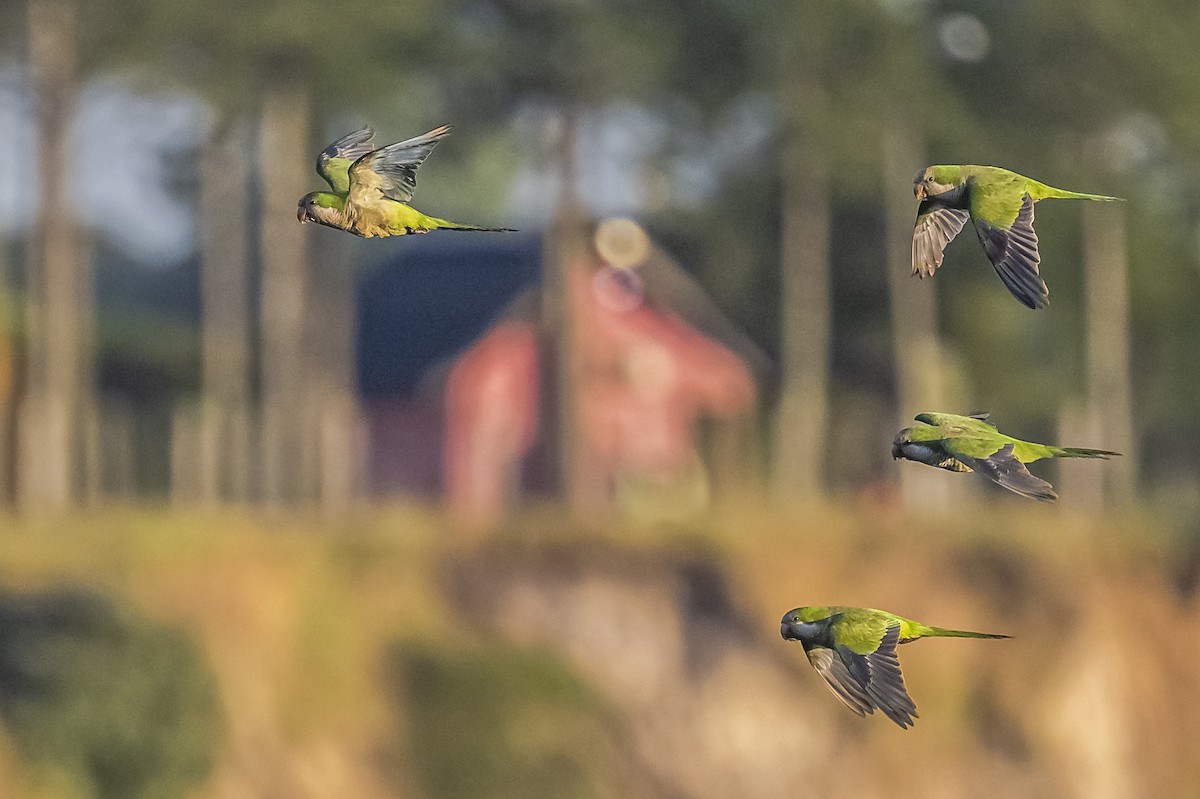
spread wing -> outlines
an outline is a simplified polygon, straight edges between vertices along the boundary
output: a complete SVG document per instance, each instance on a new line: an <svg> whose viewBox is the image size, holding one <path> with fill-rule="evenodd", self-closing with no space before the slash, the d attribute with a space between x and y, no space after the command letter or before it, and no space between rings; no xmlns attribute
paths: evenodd
<svg viewBox="0 0 1200 799"><path fill-rule="evenodd" d="M1047 502L1057 500L1057 495L1050 483L1033 475L1014 454L1014 443L1009 443L991 452L996 443L972 437L963 437L943 440L942 446L959 461L1005 488L1026 497Z"/></svg>
<svg viewBox="0 0 1200 799"><path fill-rule="evenodd" d="M981 213L975 206L975 193L972 197L972 216L977 234L988 257L1005 286L1023 304L1032 309L1048 306L1048 289L1039 272L1040 257L1037 236L1034 230L1034 200L1027 194L1022 195L1018 205L1008 209L1003 200L992 195L985 200L987 213ZM1015 211L1015 218L1009 226L999 220L1007 218L1009 210Z"/></svg>
<svg viewBox="0 0 1200 799"><path fill-rule="evenodd" d="M874 653L865 656L855 655L854 658L865 658L869 667L870 678L866 686L868 695L874 704L890 719L903 728L911 727L914 717L918 716L915 704L906 690L896 651L896 647L899 641L900 625L896 623L888 628L878 648Z"/></svg>
<svg viewBox="0 0 1200 799"><path fill-rule="evenodd" d="M932 276L943 260L944 249L961 231L970 215L967 210L942 207L927 200L920 203L912 240L912 274L922 276Z"/></svg>
<svg viewBox="0 0 1200 799"><path fill-rule="evenodd" d="M911 726L918 714L915 704L907 692L896 652L900 634L900 622L894 622L883 629L878 644L873 651L862 653L856 652L849 646L837 645L836 654L846 673L866 696L870 706L880 709L888 718L903 728Z"/></svg>
<svg viewBox="0 0 1200 799"><path fill-rule="evenodd" d="M416 185L416 171L441 139L450 134L451 126L444 125L420 136L375 150L359 158L349 169L350 189L348 201L361 205L383 198L405 203L411 201Z"/></svg>
<svg viewBox="0 0 1200 799"><path fill-rule="evenodd" d="M357 159L374 150L374 131L369 127L363 127L333 142L317 158L316 171L330 186L334 192L341 194L348 192L350 180L348 170Z"/></svg>
<svg viewBox="0 0 1200 799"><path fill-rule="evenodd" d="M807 651L808 660L824 680L833 693L848 707L860 716L874 713L874 706L863 686L854 678L841 658L833 650L823 647L815 646Z"/></svg>

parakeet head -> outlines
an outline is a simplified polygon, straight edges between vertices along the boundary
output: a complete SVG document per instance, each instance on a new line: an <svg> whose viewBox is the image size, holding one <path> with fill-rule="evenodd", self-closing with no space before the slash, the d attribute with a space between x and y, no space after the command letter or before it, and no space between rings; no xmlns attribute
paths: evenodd
<svg viewBox="0 0 1200 799"><path fill-rule="evenodd" d="M918 200L923 201L931 197L935 197L960 188L956 166L929 166L917 174L914 180L914 194Z"/></svg>
<svg viewBox="0 0 1200 799"><path fill-rule="evenodd" d="M309 221L315 222L333 227L342 227L340 223L342 200L338 195L322 192L313 192L304 196L298 203L297 214L298 221L302 223Z"/></svg>
<svg viewBox="0 0 1200 799"><path fill-rule="evenodd" d="M892 459L905 459L930 464L936 464L945 459L945 455L931 445L927 434L923 435L919 431L931 430L934 428L906 428L898 433L893 442L892 449ZM915 436L914 432L919 432Z"/></svg>
<svg viewBox="0 0 1200 799"><path fill-rule="evenodd" d="M786 640L798 640L805 643L810 642L818 637L828 625L829 619L825 618L814 621L806 621L808 608L797 608L785 613L781 621L781 636Z"/></svg>
<svg viewBox="0 0 1200 799"><path fill-rule="evenodd" d="M315 214L311 211L314 206L315 192L303 196L298 203L297 214L298 221L303 224L311 220L316 221Z"/></svg>

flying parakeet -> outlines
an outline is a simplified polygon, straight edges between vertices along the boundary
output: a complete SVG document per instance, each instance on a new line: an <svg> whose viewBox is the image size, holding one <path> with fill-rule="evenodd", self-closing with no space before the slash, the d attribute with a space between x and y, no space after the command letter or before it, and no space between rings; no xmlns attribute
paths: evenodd
<svg viewBox="0 0 1200 799"><path fill-rule="evenodd" d="M1033 310L1048 305L1048 289L1039 272L1038 239L1033 227L1035 202L1048 198L1066 198L1113 201L1121 198L1060 190L1002 168L970 165L936 165L925 168L914 180L914 194L920 202L912 243L912 273L921 277L932 276L943 260L944 249L970 218L986 254L1006 287L1022 303Z"/></svg>
<svg viewBox="0 0 1200 799"><path fill-rule="evenodd" d="M499 232L511 232L509 228L492 228L461 224L425 215L408 205L414 193L416 171L440 140L450 133L451 126L442 126L414 138L377 149L374 145L374 133L368 126L353 132L329 145L318 157L316 170L330 185L332 192L311 192L299 201L297 216L301 223L313 221L367 238L423 233L438 229Z"/></svg>
<svg viewBox="0 0 1200 799"><path fill-rule="evenodd" d="M921 413L914 418L922 425L901 430L892 444L893 459L902 458L957 472L977 472L1003 487L1021 495L1043 501L1054 501L1057 497L1051 484L1031 474L1024 465L1045 458L1107 458L1121 454L1099 449L1065 448L1023 441L1000 433L987 419L989 414L962 415L943 413Z"/></svg>
<svg viewBox="0 0 1200 799"><path fill-rule="evenodd" d="M859 716L872 715L876 707L903 729L911 726L917 714L916 706L906 690L896 651L897 645L925 637L1006 638L1010 636L930 627L885 611L863 608L832 606L828 607L800 607L787 612L781 620L781 634L784 639L800 641L809 660L837 697Z"/></svg>

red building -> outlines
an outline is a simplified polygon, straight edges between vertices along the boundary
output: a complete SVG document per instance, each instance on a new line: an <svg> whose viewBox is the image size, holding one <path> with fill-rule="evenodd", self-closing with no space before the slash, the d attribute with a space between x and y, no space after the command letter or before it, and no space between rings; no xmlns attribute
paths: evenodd
<svg viewBox="0 0 1200 799"><path fill-rule="evenodd" d="M710 330L704 333L671 306L682 286L691 309L706 302L695 283L661 255L632 270L609 267L590 251L587 257L567 270L565 329L552 340L535 313L509 310L450 361L444 379L435 381L443 389L441 414L415 412L412 403L375 404L371 413L374 467L387 466L389 457L411 457L440 438L441 468L440 490L453 511L463 520L484 524L494 520L524 492L566 491L573 499L598 509L616 505L633 512L648 504L660 513L693 512L707 504L710 480L696 440L701 418L748 419L757 404L755 368L763 357L708 304L704 309ZM387 472L415 477L412 469L393 462ZM557 380L558 369L567 369L570 380ZM417 482L429 487L428 473ZM429 428L440 422L439 436Z"/></svg>

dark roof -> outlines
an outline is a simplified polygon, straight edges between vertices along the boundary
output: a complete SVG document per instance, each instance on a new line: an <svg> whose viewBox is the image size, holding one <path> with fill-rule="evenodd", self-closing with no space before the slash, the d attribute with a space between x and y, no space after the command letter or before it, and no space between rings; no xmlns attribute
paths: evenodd
<svg viewBox="0 0 1200 799"><path fill-rule="evenodd" d="M464 349L500 317L518 294L538 284L543 241L537 233L494 234L447 231L403 238L390 244L396 253L382 259L360 280L357 299L358 321L356 344L359 390L364 397L412 394L426 369Z"/></svg>
<svg viewBox="0 0 1200 799"><path fill-rule="evenodd" d="M357 300L358 322L356 350L360 392L365 398L414 394L427 371L466 348L512 307L519 295L532 293L539 283L544 240L540 233L493 234L442 232L405 238L385 244L395 252L381 259L360 281ZM650 257L639 269L644 279L647 300L668 310L740 356L761 381L772 373L770 361L737 325L726 319L692 276L663 251L654 248Z"/></svg>

